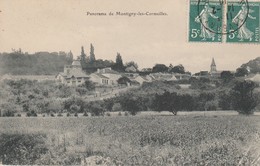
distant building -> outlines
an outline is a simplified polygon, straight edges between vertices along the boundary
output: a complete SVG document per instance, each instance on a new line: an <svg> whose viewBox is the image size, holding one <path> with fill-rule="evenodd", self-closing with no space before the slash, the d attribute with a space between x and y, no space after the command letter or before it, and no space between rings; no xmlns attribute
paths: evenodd
<svg viewBox="0 0 260 166"><path fill-rule="evenodd" d="M90 74L90 80L100 85L108 85L113 86L118 85L118 79L122 77L123 76L119 73L115 71L110 68L104 68L102 69L98 69L97 72Z"/></svg>
<svg viewBox="0 0 260 166"><path fill-rule="evenodd" d="M133 65L130 66L125 69L126 72L134 73L138 71L136 67Z"/></svg>
<svg viewBox="0 0 260 166"><path fill-rule="evenodd" d="M212 62L210 68L210 73L212 73L217 72L216 65L214 58L212 58Z"/></svg>
<svg viewBox="0 0 260 166"><path fill-rule="evenodd" d="M63 73L59 73L56 77L56 82L64 84L70 86L77 86L82 84L90 77L85 73L83 72L81 64L79 60L73 60L72 65L65 65L64 67L64 71Z"/></svg>
<svg viewBox="0 0 260 166"><path fill-rule="evenodd" d="M216 64L214 58L212 58L212 62L210 66L210 76L215 78L219 78L221 76L221 72L223 71L217 71Z"/></svg>

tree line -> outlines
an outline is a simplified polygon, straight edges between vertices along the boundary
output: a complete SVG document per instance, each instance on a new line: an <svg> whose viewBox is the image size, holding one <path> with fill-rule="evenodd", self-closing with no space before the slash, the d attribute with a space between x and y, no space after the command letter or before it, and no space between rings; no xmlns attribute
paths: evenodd
<svg viewBox="0 0 260 166"><path fill-rule="evenodd" d="M0 53L0 74L2 75L6 74L19 75L51 75L59 73L57 72L62 72L64 68L64 65L69 64L71 64L73 59L73 54L70 52L67 53L62 51L49 53L50 52L37 52L33 54L24 53L20 50L16 51L14 50L13 52L9 53Z"/></svg>

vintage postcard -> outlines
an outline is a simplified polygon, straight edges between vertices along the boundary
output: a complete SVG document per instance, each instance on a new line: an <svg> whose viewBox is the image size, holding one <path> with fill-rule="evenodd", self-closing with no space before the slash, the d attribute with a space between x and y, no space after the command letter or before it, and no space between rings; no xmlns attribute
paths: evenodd
<svg viewBox="0 0 260 166"><path fill-rule="evenodd" d="M260 46L259 39L260 17L260 0L110 0L0 0L0 165L45 165L134 166L197 166L242 165L255 166L260 164Z"/></svg>

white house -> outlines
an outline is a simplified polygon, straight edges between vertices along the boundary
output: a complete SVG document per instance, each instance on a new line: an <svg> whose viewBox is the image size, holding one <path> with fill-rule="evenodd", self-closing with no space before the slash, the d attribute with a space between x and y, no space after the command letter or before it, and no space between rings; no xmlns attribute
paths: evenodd
<svg viewBox="0 0 260 166"><path fill-rule="evenodd" d="M155 79L149 75L144 76L140 76L140 75L136 77L133 79L133 80L137 82L141 85L145 82L151 82Z"/></svg>
<svg viewBox="0 0 260 166"><path fill-rule="evenodd" d="M56 77L56 82L64 84L70 86L77 86L83 84L88 78L89 80L89 76L83 72L81 65L79 60L74 60L72 64L73 65L65 65L64 67L64 71L63 73L59 73Z"/></svg>
<svg viewBox="0 0 260 166"><path fill-rule="evenodd" d="M108 85L113 86L118 85L118 82L117 82L120 77L121 77L123 76L119 73L115 71L110 68L105 68L101 69L98 69L97 72L91 74L90 76L90 80L100 85Z"/></svg>
<svg viewBox="0 0 260 166"><path fill-rule="evenodd" d="M254 76L248 79L249 80L250 80L260 85L260 74L255 74Z"/></svg>
<svg viewBox="0 0 260 166"><path fill-rule="evenodd" d="M133 65L130 66L125 69L126 72L133 72L131 73L137 72L137 68Z"/></svg>

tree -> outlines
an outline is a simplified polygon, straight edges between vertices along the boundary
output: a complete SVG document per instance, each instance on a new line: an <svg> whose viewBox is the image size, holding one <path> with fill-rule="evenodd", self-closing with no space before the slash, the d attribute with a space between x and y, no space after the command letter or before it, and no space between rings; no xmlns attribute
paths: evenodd
<svg viewBox="0 0 260 166"><path fill-rule="evenodd" d="M124 71L124 67L122 58L120 54L121 53L117 53L116 59L116 63L112 66L113 70L120 71L118 72L123 72Z"/></svg>
<svg viewBox="0 0 260 166"><path fill-rule="evenodd" d="M219 107L223 110L231 110L232 108L232 101L231 97L230 92L222 91L220 92L219 93Z"/></svg>
<svg viewBox="0 0 260 166"><path fill-rule="evenodd" d="M232 102L233 108L239 112L241 114L250 115L248 114L253 114L253 111L256 106L257 106L258 102L258 100L256 96L253 92L256 86L256 85L254 82L250 81L245 81L241 82L236 82L234 88L233 86L231 94L232 98Z"/></svg>
<svg viewBox="0 0 260 166"><path fill-rule="evenodd" d="M84 51L84 47L82 45L81 50L80 60L82 68L85 69L86 67L86 55Z"/></svg>
<svg viewBox="0 0 260 166"><path fill-rule="evenodd" d="M134 66L137 70L138 68L138 64L136 62L132 61L128 62L126 62L125 66L128 67Z"/></svg>
<svg viewBox="0 0 260 166"><path fill-rule="evenodd" d="M94 61L95 63L96 58L95 60L94 48L92 44L90 46L90 58L89 56L90 60L89 58L91 65Z"/></svg>
<svg viewBox="0 0 260 166"><path fill-rule="evenodd" d="M233 74L229 71L223 71L222 73L221 71L221 76L220 77L224 82L224 83L228 82L233 79Z"/></svg>
<svg viewBox="0 0 260 166"><path fill-rule="evenodd" d="M241 67L237 69L235 75L235 76L239 77L243 77L247 75L248 75L248 70L245 68Z"/></svg>
<svg viewBox="0 0 260 166"><path fill-rule="evenodd" d="M159 112L163 111L167 111L171 112L175 115L177 115L177 113L180 109L181 111L181 101L179 96L175 92L171 93L169 91L165 91L164 93L160 95L161 94L156 94L152 105L155 110L155 111L159 111Z"/></svg>
<svg viewBox="0 0 260 166"><path fill-rule="evenodd" d="M179 64L181 65L173 66L175 67L171 68L170 72L176 73L185 74L185 70L183 65Z"/></svg>
<svg viewBox="0 0 260 166"><path fill-rule="evenodd" d="M119 102L121 106L124 111L128 111L131 115L135 115L139 112L141 111L145 111L147 110L147 106L145 105L146 103L143 98L132 93L125 93L127 94L123 94L119 96Z"/></svg>
<svg viewBox="0 0 260 166"><path fill-rule="evenodd" d="M95 89L95 83L89 80L87 80L83 83L85 84L80 85L80 87L83 87L90 91L94 91Z"/></svg>
<svg viewBox="0 0 260 166"><path fill-rule="evenodd" d="M161 72L167 72L168 71L168 67L166 65L162 64L157 64L152 68L152 72L154 73Z"/></svg>
<svg viewBox="0 0 260 166"><path fill-rule="evenodd" d="M128 77L122 76L124 77L121 77L117 80L118 84L123 85L127 85L131 83L131 81Z"/></svg>

